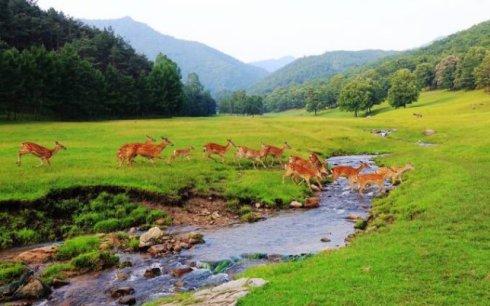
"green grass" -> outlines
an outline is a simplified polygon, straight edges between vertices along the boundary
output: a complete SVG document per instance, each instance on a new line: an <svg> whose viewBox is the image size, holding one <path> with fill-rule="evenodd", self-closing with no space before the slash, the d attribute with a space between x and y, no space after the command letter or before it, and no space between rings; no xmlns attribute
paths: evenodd
<svg viewBox="0 0 490 306"><path fill-rule="evenodd" d="M59 259L69 259L77 256L81 254L98 250L100 242L100 237L91 235L93 236L81 236L66 240L59 248L55 256Z"/></svg>
<svg viewBox="0 0 490 306"><path fill-rule="evenodd" d="M75 267L70 263L54 263L44 268L44 269L41 274L41 277L43 281L47 284L51 284L55 278L60 279L62 280L66 278L65 276L65 272L71 271L75 270Z"/></svg>
<svg viewBox="0 0 490 306"><path fill-rule="evenodd" d="M0 125L0 200L16 199L33 200L53 189L82 185L117 185L133 187L174 195L182 188L191 185L204 194L214 189L233 199L260 201L270 204L304 198L307 192L305 187L281 182L282 171L278 168L264 170L238 169L229 154L226 165L205 160L198 149L208 141L223 143L229 137L236 143L258 148L261 141L279 144L286 140L293 148L288 154L308 155L308 149L325 153L392 153L378 159L379 164L396 165L412 162L416 169L407 174L403 183L387 197L375 201L373 211L375 217L365 233L356 238L349 247L316 256L303 261L258 267L247 271L246 275L263 277L270 282L266 287L255 290L242 301L241 305L420 304L485 304L490 298L489 232L490 228L490 96L481 91L461 92L434 91L423 93L418 102L404 109L395 110L381 104L374 110L377 115L367 118L353 118L351 114L328 110L316 116L300 111L254 118L224 116L208 118L97 122L89 123L5 123ZM146 134L167 136L179 147L191 145L197 148L191 161L179 161L169 165L159 162L155 167L141 159L132 169L116 167L115 152L122 143L143 140ZM26 157L21 168L15 165L18 144L26 139L48 145L57 139L69 148L54 158L52 168L34 168L39 161ZM397 128L387 139L369 133L375 128ZM435 143L433 147L423 148L415 143L419 140ZM424 137L422 131L429 128L437 130L436 135ZM419 120L413 116L414 112L423 114ZM170 150L166 149L163 155L167 158Z"/></svg>
<svg viewBox="0 0 490 306"><path fill-rule="evenodd" d="M8 284L12 281L17 279L18 278L26 271L26 267L23 263L17 262L8 262L0 261L0 286L4 286L2 285Z"/></svg>

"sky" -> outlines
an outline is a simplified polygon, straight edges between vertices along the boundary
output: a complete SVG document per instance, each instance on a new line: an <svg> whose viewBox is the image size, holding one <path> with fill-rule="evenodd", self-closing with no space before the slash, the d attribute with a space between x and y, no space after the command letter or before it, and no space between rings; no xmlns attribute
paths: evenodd
<svg viewBox="0 0 490 306"><path fill-rule="evenodd" d="M423 45L435 39L467 28L477 23L490 19L490 0L309 0L128 0L38 0L38 5L44 9L53 7L74 18L99 19L109 19L129 16L138 21L146 23L159 32L179 38L201 42L246 62L282 57L288 55L298 57L323 53L327 51L340 50L382 49L387 50L403 50Z"/></svg>

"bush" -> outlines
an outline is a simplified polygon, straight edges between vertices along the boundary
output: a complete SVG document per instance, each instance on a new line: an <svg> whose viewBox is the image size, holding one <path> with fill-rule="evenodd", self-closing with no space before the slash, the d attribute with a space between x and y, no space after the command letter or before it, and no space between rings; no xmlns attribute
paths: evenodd
<svg viewBox="0 0 490 306"><path fill-rule="evenodd" d="M367 225L367 221L365 220L359 220L355 223L354 228L357 229L363 230L365 229Z"/></svg>
<svg viewBox="0 0 490 306"><path fill-rule="evenodd" d="M134 237L127 242L127 243L126 247L131 250L135 251L139 249L139 239Z"/></svg>
<svg viewBox="0 0 490 306"><path fill-rule="evenodd" d="M118 257L108 252L93 251L93 252L84 253L79 255L71 260L71 264L76 268L79 269L96 271L104 268L113 266L117 264L119 260Z"/></svg>
<svg viewBox="0 0 490 306"><path fill-rule="evenodd" d="M86 212L88 213L84 213L77 216L75 216L74 220L75 224L82 228L92 228L93 225L100 221L104 220L105 218L103 214L96 212Z"/></svg>
<svg viewBox="0 0 490 306"><path fill-rule="evenodd" d="M141 224L146 222L146 218L149 213L149 209L145 207L141 206L136 208L130 212L129 217L132 221L130 226L135 226L133 225Z"/></svg>
<svg viewBox="0 0 490 306"><path fill-rule="evenodd" d="M100 221L95 224L93 228L95 232L102 232L106 233L111 232L118 230L122 228L120 219L111 218L109 219Z"/></svg>
<svg viewBox="0 0 490 306"><path fill-rule="evenodd" d="M239 210L239 214L242 216L252 213L252 210L250 206L242 206Z"/></svg>
<svg viewBox="0 0 490 306"><path fill-rule="evenodd" d="M0 261L0 285L8 284L9 283L19 277L26 271L26 267L24 264L17 262L4 262Z"/></svg>
<svg viewBox="0 0 490 306"><path fill-rule="evenodd" d="M0 249L5 249L11 247L13 244L13 240L10 233L2 230L1 232L0 230Z"/></svg>
<svg viewBox="0 0 490 306"><path fill-rule="evenodd" d="M100 242L99 237L95 236L78 236L80 237L73 238L65 241L59 248L56 255L57 259L70 259L81 254L97 250L99 246Z"/></svg>
<svg viewBox="0 0 490 306"><path fill-rule="evenodd" d="M37 232L31 229L25 228L23 228L15 232L15 237L19 244L24 245L29 244L36 243L40 241L40 238Z"/></svg>
<svg viewBox="0 0 490 306"><path fill-rule="evenodd" d="M255 222L260 218L254 213L252 211L241 216L240 219L243 222L247 222L252 223L250 222Z"/></svg>
<svg viewBox="0 0 490 306"><path fill-rule="evenodd" d="M166 212L159 210L151 210L149 214L147 215L146 220L147 224L153 224L156 220L161 219L165 219L165 225L170 225L171 221L171 220L167 214Z"/></svg>

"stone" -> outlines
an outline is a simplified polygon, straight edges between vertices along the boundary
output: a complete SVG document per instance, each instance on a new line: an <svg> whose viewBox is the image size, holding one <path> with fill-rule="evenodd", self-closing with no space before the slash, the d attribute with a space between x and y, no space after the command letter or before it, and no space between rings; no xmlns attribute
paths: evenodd
<svg viewBox="0 0 490 306"><path fill-rule="evenodd" d="M155 256L164 253L166 253L168 250L166 246L167 245L161 244L157 244L152 246L146 251L150 254Z"/></svg>
<svg viewBox="0 0 490 306"><path fill-rule="evenodd" d="M318 197L307 197L304 204L304 208L316 208L320 206L320 198Z"/></svg>
<svg viewBox="0 0 490 306"><path fill-rule="evenodd" d="M127 261L122 261L119 265L120 268L132 267L132 263L130 261L126 260Z"/></svg>
<svg viewBox="0 0 490 306"><path fill-rule="evenodd" d="M147 269L144 273L144 277L147 278L153 278L158 276L161 275L161 271L160 268L156 267L155 267Z"/></svg>
<svg viewBox="0 0 490 306"><path fill-rule="evenodd" d="M299 208L303 207L303 204L297 201L292 201L289 206L291 208Z"/></svg>
<svg viewBox="0 0 490 306"><path fill-rule="evenodd" d="M209 289L205 289L198 291L194 293L194 297L195 301L193 305L236 305L237 301L241 298L247 295L251 288L264 286L267 282L265 280L256 278L241 278L241 279L230 281Z"/></svg>
<svg viewBox="0 0 490 306"><path fill-rule="evenodd" d="M128 232L129 235L133 236L137 234L137 228L135 227L131 227Z"/></svg>
<svg viewBox="0 0 490 306"><path fill-rule="evenodd" d="M218 211L216 211L212 213L211 218L214 219L219 219L221 216Z"/></svg>
<svg viewBox="0 0 490 306"><path fill-rule="evenodd" d="M118 301L119 304L128 305L132 305L136 303L136 300L134 296L132 295L129 295L121 297Z"/></svg>
<svg viewBox="0 0 490 306"><path fill-rule="evenodd" d="M322 242L329 242L332 240L326 237L324 237L319 240Z"/></svg>
<svg viewBox="0 0 490 306"><path fill-rule="evenodd" d="M359 215L351 213L346 217L347 220L352 221L356 221L362 219Z"/></svg>
<svg viewBox="0 0 490 306"><path fill-rule="evenodd" d="M33 249L23 252L16 256L15 261L21 261L27 264L38 264L47 262L53 259L54 255L58 249L59 245L52 245Z"/></svg>
<svg viewBox="0 0 490 306"><path fill-rule="evenodd" d="M225 273L219 273L211 276L202 283L203 288L204 287L208 286L208 287L212 286L216 286L230 281L229 275Z"/></svg>
<svg viewBox="0 0 490 306"><path fill-rule="evenodd" d="M140 248L149 247L153 245L157 244L162 241L162 239L165 235L165 234L160 228L156 227L152 227L146 232L140 236L140 241L139 246Z"/></svg>
<svg viewBox="0 0 490 306"><path fill-rule="evenodd" d="M195 232L190 232L187 236L188 243L191 245L197 244L204 243L203 235L199 233Z"/></svg>
<svg viewBox="0 0 490 306"><path fill-rule="evenodd" d="M161 226L167 225L167 220L164 218L160 218L156 220L155 219L155 224Z"/></svg>
<svg viewBox="0 0 490 306"><path fill-rule="evenodd" d="M436 132L435 130L431 129L427 129L425 130L424 130L423 134L426 136L430 136L435 134Z"/></svg>
<svg viewBox="0 0 490 306"><path fill-rule="evenodd" d="M267 260L270 261L275 262L279 262L283 260L283 255L277 254L270 254L268 255L267 256Z"/></svg>
<svg viewBox="0 0 490 306"><path fill-rule="evenodd" d="M26 284L22 287L18 288L14 295L17 299L40 299L47 296L51 293L51 290L46 286L38 279L34 277L30 277Z"/></svg>
<svg viewBox="0 0 490 306"><path fill-rule="evenodd" d="M60 279L56 278L54 278L51 283L51 286L54 288L59 288L66 285L70 284L71 283L67 280Z"/></svg>
<svg viewBox="0 0 490 306"><path fill-rule="evenodd" d="M176 277L180 277L188 273L193 271L193 269L191 267L187 266L181 266L183 267L176 268L171 271L172 276Z"/></svg>
<svg viewBox="0 0 490 306"><path fill-rule="evenodd" d="M258 202L254 204L255 208L259 209L260 207L261 209L262 205L260 202Z"/></svg>
<svg viewBox="0 0 490 306"><path fill-rule="evenodd" d="M116 274L116 279L120 281L124 281L128 279L129 277L129 276L126 272L122 271L117 271Z"/></svg>
<svg viewBox="0 0 490 306"><path fill-rule="evenodd" d="M194 270L186 274L182 277L183 285L188 288L191 289L200 287L203 282L214 274L208 269L194 269Z"/></svg>
<svg viewBox="0 0 490 306"><path fill-rule="evenodd" d="M109 292L112 298L118 298L120 297L134 294L135 291L134 288L128 286L124 286L122 287L116 287L109 290Z"/></svg>

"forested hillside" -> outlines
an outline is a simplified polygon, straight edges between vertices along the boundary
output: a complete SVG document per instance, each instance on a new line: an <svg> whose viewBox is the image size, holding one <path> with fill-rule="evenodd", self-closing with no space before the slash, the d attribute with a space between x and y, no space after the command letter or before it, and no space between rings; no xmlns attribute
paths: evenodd
<svg viewBox="0 0 490 306"><path fill-rule="evenodd" d="M395 51L371 50L364 50L360 51L337 51L327 52L321 55L309 56L300 58L271 74L264 79L253 86L251 91L255 93L266 93L278 88L294 84L299 84L320 78L324 78L344 71L349 68L360 66L374 61L380 58L392 55L396 53Z"/></svg>
<svg viewBox="0 0 490 306"><path fill-rule="evenodd" d="M176 64L165 56L159 55L154 64L144 56L137 54L129 44L110 31L91 28L52 9L43 12L33 1L17 0L0 0L0 116L10 119L89 119L170 116L184 113L185 106L196 102L187 100L189 90L182 84L180 70ZM214 108L215 102L200 86L199 103L206 100L211 106L208 110ZM201 115L208 115L208 111Z"/></svg>
<svg viewBox="0 0 490 306"><path fill-rule="evenodd" d="M230 56L208 46L198 42L182 40L160 33L143 23L135 21L129 17L119 19L103 20L84 20L84 22L102 29L111 27L116 34L120 35L126 40L139 52L146 55L149 59L153 59L161 52L178 64L182 71L183 76L193 72L198 74L204 86L209 89L214 93L224 90L235 90L249 87L267 75L267 71L263 69L242 62Z"/></svg>
<svg viewBox="0 0 490 306"><path fill-rule="evenodd" d="M360 67L348 69L343 73L298 85L276 88L264 97L264 106L266 111L282 111L288 109L305 107L310 111L316 112L326 108L339 107L347 111L351 111L356 114L363 110L369 112L373 105L378 104L387 99L393 107L404 106L415 101L421 89L447 89L451 90L485 88L490 88L490 21L487 21L434 42L424 47L408 51L376 61Z"/></svg>

